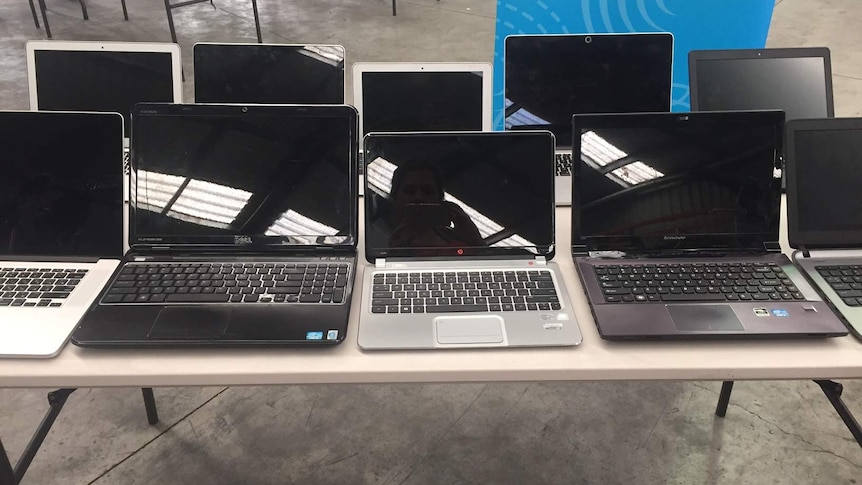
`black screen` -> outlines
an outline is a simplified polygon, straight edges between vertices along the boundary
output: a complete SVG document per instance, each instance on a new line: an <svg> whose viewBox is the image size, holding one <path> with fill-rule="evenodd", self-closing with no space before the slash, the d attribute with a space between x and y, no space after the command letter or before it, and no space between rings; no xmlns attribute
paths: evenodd
<svg viewBox="0 0 862 485"><path fill-rule="evenodd" d="M848 130L836 130L796 131L794 135L794 164L796 172L795 192L797 201L797 218L800 231L862 231L862 198L859 194L862 178L862 129Z"/></svg>
<svg viewBox="0 0 862 485"><path fill-rule="evenodd" d="M511 36L506 38L505 53L505 129L549 129L554 133L559 146L570 146L572 140L571 121L572 114L587 113L663 112L670 110L673 41L671 34L639 34L635 35L569 35Z"/></svg>
<svg viewBox="0 0 862 485"><path fill-rule="evenodd" d="M136 115L132 143L132 162L135 178L133 185L135 243L205 244L250 247L256 246L352 244L355 238L356 191L351 185L351 168L355 163L355 110L333 107L341 114L326 116L277 115L279 107L245 114Z"/></svg>
<svg viewBox="0 0 862 485"><path fill-rule="evenodd" d="M483 78L481 72L362 72L362 118L363 132L454 131L483 130Z"/></svg>
<svg viewBox="0 0 862 485"><path fill-rule="evenodd" d="M784 109L787 120L806 118L822 118L828 116L827 82L824 57L800 57L796 58L704 59L696 60L697 111L773 109Z"/></svg>
<svg viewBox="0 0 862 485"><path fill-rule="evenodd" d="M546 254L554 244L553 159L553 140L549 133L430 134L378 135L366 137L366 191L366 249L372 257L404 255L427 256L458 256L485 255L516 251L535 254Z"/></svg>
<svg viewBox="0 0 862 485"><path fill-rule="evenodd" d="M130 130L129 115L132 106L140 102L175 102L173 85L172 58L170 53L143 52L104 52L36 50L34 55L38 103L38 110L96 111L117 112L123 115L125 122L125 137L129 136Z"/></svg>
<svg viewBox="0 0 862 485"><path fill-rule="evenodd" d="M195 102L202 103L321 104L342 104L344 100L344 50L342 46L326 45L292 46L288 45L229 45L197 44L194 49L194 68Z"/></svg>
<svg viewBox="0 0 862 485"><path fill-rule="evenodd" d="M782 112L764 112L730 117L721 113L638 115L620 115L612 119L598 116L575 121L580 137L576 190L580 208L573 222L590 250L618 250L623 251L665 249L743 248L764 250L764 241L778 241L780 182L775 173L783 119Z"/></svg>
<svg viewBox="0 0 862 485"><path fill-rule="evenodd" d="M123 250L123 224L122 121L117 115L8 112L0 115L0 198L0 254L13 255L119 257Z"/></svg>

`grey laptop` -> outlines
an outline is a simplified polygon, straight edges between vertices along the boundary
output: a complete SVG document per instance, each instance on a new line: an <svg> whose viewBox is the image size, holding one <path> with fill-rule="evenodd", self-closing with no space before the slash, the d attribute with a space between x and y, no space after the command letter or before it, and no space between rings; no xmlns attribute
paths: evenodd
<svg viewBox="0 0 862 485"><path fill-rule="evenodd" d="M0 142L4 148L0 161L0 314L0 357L51 357L62 349L79 320L110 278L122 255L123 193L122 153L123 125L121 116L116 113L26 112L0 112Z"/></svg>
<svg viewBox="0 0 862 485"><path fill-rule="evenodd" d="M673 36L669 33L638 33L626 34L515 35L505 38L504 56L505 130L548 129L555 134L557 145L555 196L556 205L570 205L572 181L571 115L575 113L613 113L670 111L671 103Z"/></svg>
<svg viewBox="0 0 862 485"><path fill-rule="evenodd" d="M576 189L573 193L572 228L573 254L601 337L608 339L846 336L847 330L779 247L780 178L774 171L779 161L784 120L783 111L752 111L599 115L576 115L573 120L574 144L581 159L575 170Z"/></svg>
<svg viewBox="0 0 862 485"><path fill-rule="evenodd" d="M580 343L581 336L567 292L556 264L550 261L555 253L553 182L554 137L548 132L440 132L432 133L373 133L366 136L365 253L374 267L365 271L358 340L362 349L416 349L521 346L570 346Z"/></svg>
<svg viewBox="0 0 862 485"><path fill-rule="evenodd" d="M786 137L788 216L790 245L798 250L794 255L795 262L822 292L856 337L862 338L862 200L859 196L862 174L859 169L862 161L862 118L799 119L787 123Z"/></svg>

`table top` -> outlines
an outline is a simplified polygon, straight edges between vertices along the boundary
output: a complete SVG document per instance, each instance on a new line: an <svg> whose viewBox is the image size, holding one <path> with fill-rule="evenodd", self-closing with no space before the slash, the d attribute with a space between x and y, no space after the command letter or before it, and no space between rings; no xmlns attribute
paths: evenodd
<svg viewBox="0 0 862 485"><path fill-rule="evenodd" d="M583 343L577 347L412 351L362 351L357 344L358 315L362 296L358 286L354 292L348 334L343 344L330 348L302 349L289 348L271 349L132 349L120 350L82 349L70 344L54 359L0 359L0 387L129 387L338 383L522 381L591 380L757 380L831 378L862 378L862 343L852 336L817 340L677 341L611 342L599 337L570 254L570 210L558 207L556 214L558 254L555 258L572 298L575 314L583 334ZM369 267L360 248L356 281L361 282L363 271ZM785 225L782 229L782 248L788 249Z"/></svg>

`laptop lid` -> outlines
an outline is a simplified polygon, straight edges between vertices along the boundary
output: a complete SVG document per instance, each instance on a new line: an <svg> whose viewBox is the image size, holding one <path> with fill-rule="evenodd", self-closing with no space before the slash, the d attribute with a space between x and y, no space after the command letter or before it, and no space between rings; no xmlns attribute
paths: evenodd
<svg viewBox="0 0 862 485"><path fill-rule="evenodd" d="M117 113L23 112L0 112L0 144L4 148L0 160L0 257L25 260L29 257L50 258L90 257L119 258L123 252L123 121Z"/></svg>
<svg viewBox="0 0 862 485"><path fill-rule="evenodd" d="M492 127L492 66L487 63L414 63L392 62L388 63L354 63L353 68L353 102L360 114L360 133L379 132L464 131L490 131Z"/></svg>
<svg viewBox="0 0 862 485"><path fill-rule="evenodd" d="M133 131L131 156L132 178L129 245L136 251L173 251L309 252L321 250L355 251L357 228L357 173L356 111L350 106L250 105L195 105L139 104L133 110Z"/></svg>
<svg viewBox="0 0 862 485"><path fill-rule="evenodd" d="M862 118L822 119L794 120L787 123L786 132L787 141L786 156L787 179L788 225L789 242L792 247L808 249L823 248L862 248L862 199L859 194L862 178L859 167L862 160Z"/></svg>
<svg viewBox="0 0 862 485"><path fill-rule="evenodd" d="M671 104L673 38L670 33L640 33L628 34L515 35L506 37L504 49L505 130L548 129L554 133L559 148L571 148L571 115L579 113L597 113L656 112L669 111Z"/></svg>
<svg viewBox="0 0 862 485"><path fill-rule="evenodd" d="M370 263L380 258L449 258L453 259L554 257L554 139L550 132L506 133L502 132L438 133L373 133L365 136L365 239L366 257Z"/></svg>
<svg viewBox="0 0 862 485"><path fill-rule="evenodd" d="M268 104L287 103L310 104L343 104L345 95L344 48L339 45L311 44L305 45L271 44L234 44L198 43L194 46L194 75L195 103L255 103Z"/></svg>
<svg viewBox="0 0 862 485"><path fill-rule="evenodd" d="M698 50L689 52L689 76L692 111L784 109L786 119L833 117L833 102L830 51L826 47L800 48L712 50Z"/></svg>
<svg viewBox="0 0 862 485"><path fill-rule="evenodd" d="M69 110L119 112L123 115L125 122L125 138L129 137L130 129L129 114L133 105L139 102L182 102L182 75L179 45L167 43L111 42L28 41L26 45L30 108L34 110Z"/></svg>
<svg viewBox="0 0 862 485"><path fill-rule="evenodd" d="M761 252L777 247L780 209L780 176L776 179L784 120L782 111L751 111L745 112L660 113L573 115L574 145L581 161L573 166L572 238L573 252L594 251L657 254L746 251Z"/></svg>

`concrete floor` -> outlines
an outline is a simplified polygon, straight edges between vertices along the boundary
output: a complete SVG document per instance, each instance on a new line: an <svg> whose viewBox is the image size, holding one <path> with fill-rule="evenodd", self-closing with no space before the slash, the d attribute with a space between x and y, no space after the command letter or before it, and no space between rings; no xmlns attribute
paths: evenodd
<svg viewBox="0 0 862 485"><path fill-rule="evenodd" d="M726 420L712 416L720 385L714 382L652 382L309 386L155 389L162 422L152 428L146 422L139 389L82 389L73 394L22 483L37 484L101 483L383 483L862 483L862 453L815 383L793 382L737 382ZM392 18L388 0L316 0L312 2L259 1L265 42L339 42L347 48L348 62L394 60L492 60L495 0L399 0L399 17ZM773 47L827 45L832 51L836 115L862 117L862 8L857 0L778 0L768 42ZM90 21L82 21L76 1L47 0L54 39L165 41L170 39L161 1L128 0L131 21L124 23L118 0L88 0ZM0 110L28 108L23 41L45 35L34 27L26 0L0 0ZM245 0L216 0L217 10L204 3L175 11L175 20L182 50L189 54L195 41L254 41L250 4ZM0 435L13 460L18 458L45 410L47 389L0 389ZM845 381L845 401L862 419L862 381ZM192 100L191 55L185 57L186 99Z"/></svg>

